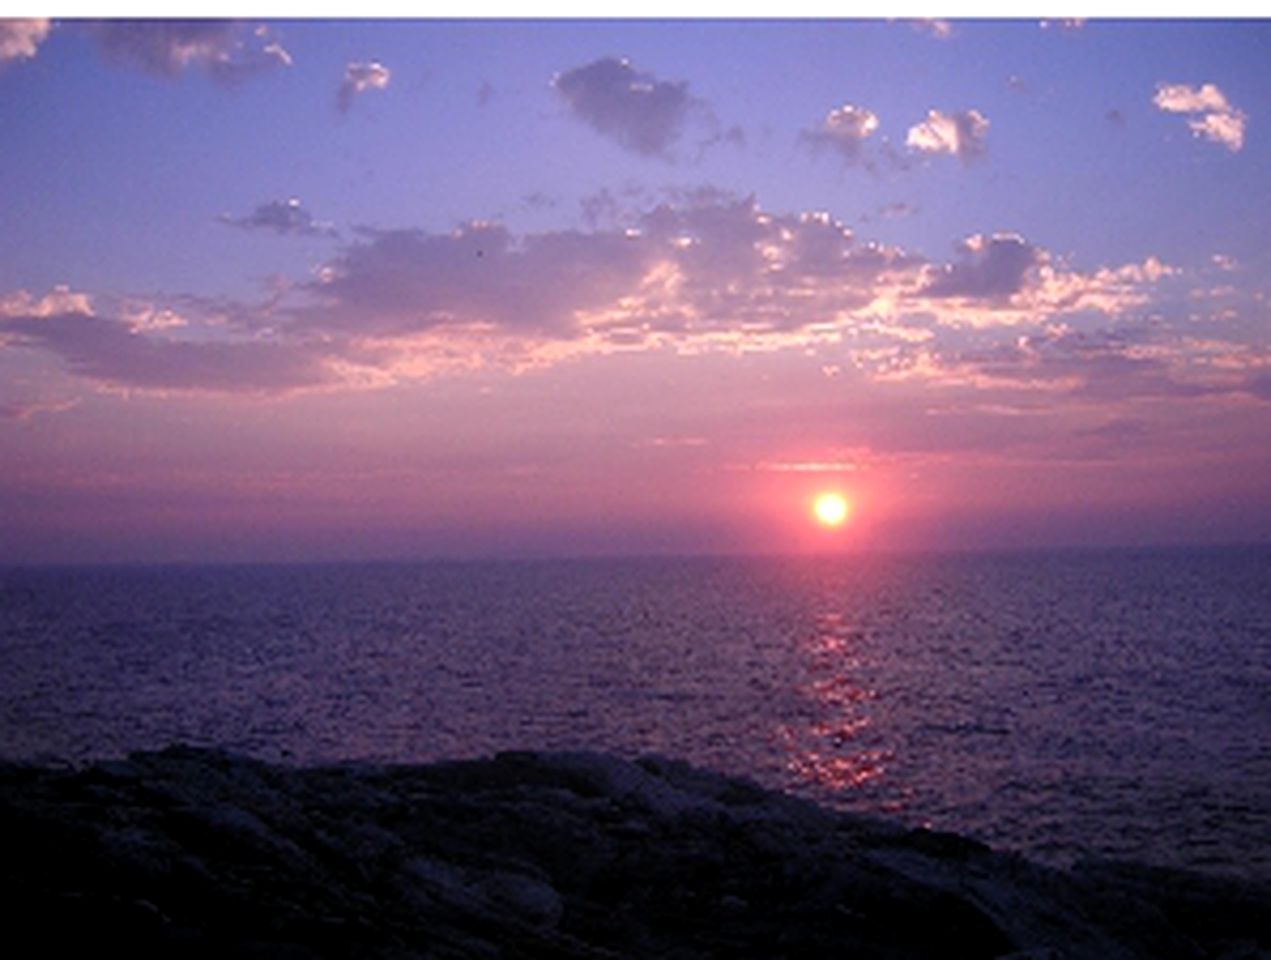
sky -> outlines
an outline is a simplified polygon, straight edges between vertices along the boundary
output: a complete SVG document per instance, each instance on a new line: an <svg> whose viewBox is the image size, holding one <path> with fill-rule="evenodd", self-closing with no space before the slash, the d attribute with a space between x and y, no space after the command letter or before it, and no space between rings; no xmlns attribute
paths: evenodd
<svg viewBox="0 0 1271 960"><path fill-rule="evenodd" d="M0 20L0 563L191 562L1129 546L1271 541L1271 21L808 20L138 21ZM810 506L826 490L851 504L847 523L818 525Z"/></svg>

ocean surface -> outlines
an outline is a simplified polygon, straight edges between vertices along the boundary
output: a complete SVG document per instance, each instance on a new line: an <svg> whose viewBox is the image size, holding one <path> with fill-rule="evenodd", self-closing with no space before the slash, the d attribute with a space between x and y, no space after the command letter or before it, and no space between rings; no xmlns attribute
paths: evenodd
<svg viewBox="0 0 1271 960"><path fill-rule="evenodd" d="M10 759L83 760L188 741L293 764L340 760L415 761L487 755L504 749L601 749L629 756L658 751L839 807L965 833L1052 863L1092 854L1271 880L1271 548L1232 549L770 559L668 559L232 567L20 569L0 570L0 754Z"/></svg>

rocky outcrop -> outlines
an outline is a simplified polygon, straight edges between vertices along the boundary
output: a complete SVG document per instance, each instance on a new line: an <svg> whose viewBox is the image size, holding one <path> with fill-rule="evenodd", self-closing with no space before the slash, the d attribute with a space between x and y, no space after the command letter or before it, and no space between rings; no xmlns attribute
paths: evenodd
<svg viewBox="0 0 1271 960"><path fill-rule="evenodd" d="M1121 864L1087 864L1062 872L960 838L831 812L801 800L656 757L629 762L598 754L504 754L490 760L406 767L353 765L296 770L207 750L176 747L79 768L0 767L1 871L10 930L8 955L68 955L120 944L133 956L433 958L906 958L1246 958L1271 956L1271 897L1259 886Z"/></svg>

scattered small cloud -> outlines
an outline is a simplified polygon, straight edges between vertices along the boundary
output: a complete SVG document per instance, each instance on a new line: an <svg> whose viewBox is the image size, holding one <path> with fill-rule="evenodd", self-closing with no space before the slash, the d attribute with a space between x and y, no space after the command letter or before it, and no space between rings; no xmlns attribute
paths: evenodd
<svg viewBox="0 0 1271 960"><path fill-rule="evenodd" d="M9 61L33 58L48 35L52 25L50 20L41 18L33 19L0 19L0 65Z"/></svg>
<svg viewBox="0 0 1271 960"><path fill-rule="evenodd" d="M1042 19L1038 25L1040 29L1045 30L1056 29L1065 32L1074 32L1082 30L1085 26L1087 21L1086 18L1061 18L1057 19Z"/></svg>
<svg viewBox="0 0 1271 960"><path fill-rule="evenodd" d="M240 21L222 20L108 20L91 22L85 25L108 57L116 62L139 68L155 75L172 78L190 69L203 68L221 83L234 84L254 75L292 64L292 58L265 26L249 27Z"/></svg>
<svg viewBox="0 0 1271 960"><path fill-rule="evenodd" d="M391 70L377 61L353 62L346 65L344 75L337 93L337 106L341 112L347 112L352 106L357 97L368 91L388 89L391 78Z"/></svg>
<svg viewBox="0 0 1271 960"><path fill-rule="evenodd" d="M220 223L246 230L269 230L279 235L312 236L336 236L337 232L332 224L316 221L310 212L304 209L299 199L294 197L284 201L269 201L258 205L252 213L238 218L224 213L217 218Z"/></svg>
<svg viewBox="0 0 1271 960"><path fill-rule="evenodd" d="M948 114L933 109L929 111L926 120L910 128L905 142L911 149L928 153L948 153L966 161L985 153L985 139L990 123L977 109Z"/></svg>
<svg viewBox="0 0 1271 960"><path fill-rule="evenodd" d="M848 162L853 162L860 156L861 146L865 140L877 131L879 124L878 116L868 109L850 104L846 104L830 111L817 127L801 132L802 139L817 149L831 149Z"/></svg>
<svg viewBox="0 0 1271 960"><path fill-rule="evenodd" d="M1246 116L1242 111L1230 104L1226 97L1216 85L1208 83L1196 88L1183 84L1160 83L1153 102L1163 112L1188 114L1188 125L1194 136L1220 144L1234 153L1243 148Z"/></svg>
<svg viewBox="0 0 1271 960"><path fill-rule="evenodd" d="M898 201L887 204L880 208L879 215L883 220L895 220L907 218L916 214L918 209L915 205L905 202Z"/></svg>
<svg viewBox="0 0 1271 960"><path fill-rule="evenodd" d="M910 21L912 28L920 32L925 33L937 40L950 40L954 34L954 28L950 21L943 19L920 18Z"/></svg>
<svg viewBox="0 0 1271 960"><path fill-rule="evenodd" d="M681 137L691 109L696 101L689 93L687 83L659 80L651 74L636 70L628 60L607 57L558 75L551 83L576 117L597 132L633 152L644 156L668 159L670 149Z"/></svg>

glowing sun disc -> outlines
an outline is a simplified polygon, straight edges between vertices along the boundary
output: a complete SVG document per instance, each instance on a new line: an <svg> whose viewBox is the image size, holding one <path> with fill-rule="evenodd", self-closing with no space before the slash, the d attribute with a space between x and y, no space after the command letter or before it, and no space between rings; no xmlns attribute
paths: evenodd
<svg viewBox="0 0 1271 960"><path fill-rule="evenodd" d="M814 513L819 523L832 527L841 525L847 518L849 511L849 507L845 498L840 495L832 493L827 493L819 496L814 503Z"/></svg>

